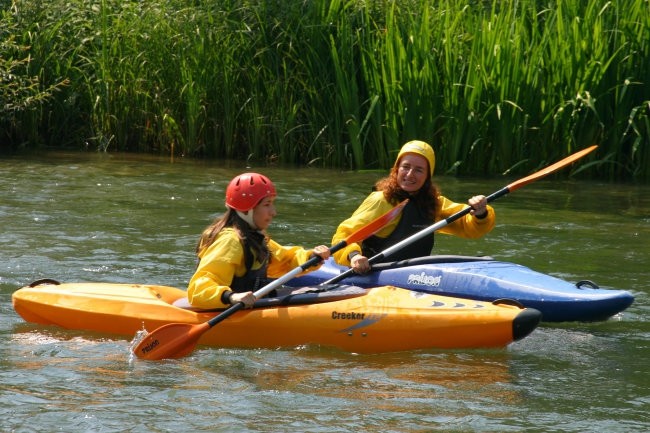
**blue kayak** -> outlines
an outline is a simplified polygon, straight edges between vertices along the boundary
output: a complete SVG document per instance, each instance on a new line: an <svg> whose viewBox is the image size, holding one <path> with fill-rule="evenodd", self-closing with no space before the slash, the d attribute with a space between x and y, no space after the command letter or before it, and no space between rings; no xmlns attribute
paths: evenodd
<svg viewBox="0 0 650 433"><path fill-rule="evenodd" d="M453 256L430 256L394 262L373 264L373 271L365 275L354 274L345 279L345 284L366 287L373 287L390 285L421 292L492 302L498 299L510 299L542 312L542 322L587 321L599 321L604 320L624 310L633 303L634 297L629 291L602 289L590 281L581 281L574 284L561 279L532 270L524 266L495 260L489 257ZM349 268L337 265L330 257L319 269L289 281L288 286L313 286L324 282L339 275Z"/></svg>

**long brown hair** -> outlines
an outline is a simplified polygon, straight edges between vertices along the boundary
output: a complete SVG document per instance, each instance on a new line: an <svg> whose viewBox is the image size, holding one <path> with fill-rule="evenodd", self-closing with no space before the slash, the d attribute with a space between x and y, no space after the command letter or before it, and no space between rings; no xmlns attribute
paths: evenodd
<svg viewBox="0 0 650 433"><path fill-rule="evenodd" d="M220 217L214 220L202 233L196 248L197 255L199 255L213 243L220 231L226 227L232 227L238 235L244 246L244 248L249 247L257 258L259 262L263 263L268 257L269 252L267 246L268 237L255 230L247 223L232 209L228 208L226 212Z"/></svg>
<svg viewBox="0 0 650 433"><path fill-rule="evenodd" d="M420 189L416 193L412 195L400 188L398 184L397 177L399 166L398 161L391 170L389 176L383 178L376 182L375 187L375 191L383 191L384 196L391 204L396 204L407 198L416 204L419 209L424 209L432 220L430 221L435 221L438 209L438 203L439 189L432 181L429 177Z"/></svg>

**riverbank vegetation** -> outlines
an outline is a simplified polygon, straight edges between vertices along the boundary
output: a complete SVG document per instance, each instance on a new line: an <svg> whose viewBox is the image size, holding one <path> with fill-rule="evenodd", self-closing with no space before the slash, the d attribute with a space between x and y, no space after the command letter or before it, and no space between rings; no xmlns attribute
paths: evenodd
<svg viewBox="0 0 650 433"><path fill-rule="evenodd" d="M437 173L485 175L529 172L594 143L601 145L581 175L613 180L650 180L650 2L646 0L544 0L438 0L374 1L186 0L0 0L4 10L0 23L0 141L5 149L51 147L146 152L213 158L249 159L261 163L304 164L351 169L387 169L401 144L412 137L429 141L437 151Z"/></svg>

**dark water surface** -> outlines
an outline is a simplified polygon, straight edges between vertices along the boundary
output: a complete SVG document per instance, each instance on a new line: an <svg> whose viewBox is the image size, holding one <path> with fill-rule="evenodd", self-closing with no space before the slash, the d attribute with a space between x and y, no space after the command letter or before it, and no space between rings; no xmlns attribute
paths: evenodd
<svg viewBox="0 0 650 433"><path fill-rule="evenodd" d="M44 157L0 159L0 432L191 432L328 432L339 431L406 432L633 432L650 430L650 270L650 187L542 179L494 202L498 217L496 229L484 239L469 241L441 235L436 238L438 254L480 254L518 263L573 282L590 278L602 287L628 289L637 297L631 308L606 322L545 324L528 337L500 350L430 351L361 356L313 346L288 350L224 350L200 347L189 357L174 361L144 362L129 357L129 341L91 333L26 324L12 309L11 292L36 279L53 278L63 282L93 281L151 283L185 287L195 265L193 250L201 230L223 209L224 188L231 177L247 169L244 165L100 154L54 154ZM335 227L365 196L378 173L346 173L333 170L256 167L277 183L279 214L269 232L282 244L329 244ZM508 184L512 179L479 180L436 178L446 195L460 202L477 193L489 194Z"/></svg>

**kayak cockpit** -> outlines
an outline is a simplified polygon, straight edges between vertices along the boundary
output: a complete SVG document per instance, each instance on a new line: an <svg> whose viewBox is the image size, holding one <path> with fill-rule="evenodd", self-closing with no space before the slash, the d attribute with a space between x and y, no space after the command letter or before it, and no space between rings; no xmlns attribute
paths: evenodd
<svg viewBox="0 0 650 433"><path fill-rule="evenodd" d="M284 286L280 288L276 289L276 295L259 299L254 303L254 308L263 308L294 305L304 305L336 301L366 295L370 289L355 286L340 284L329 284L324 286L290 287ZM223 309L203 309L192 306L185 295L171 303L176 307L197 312L207 312L220 311Z"/></svg>

